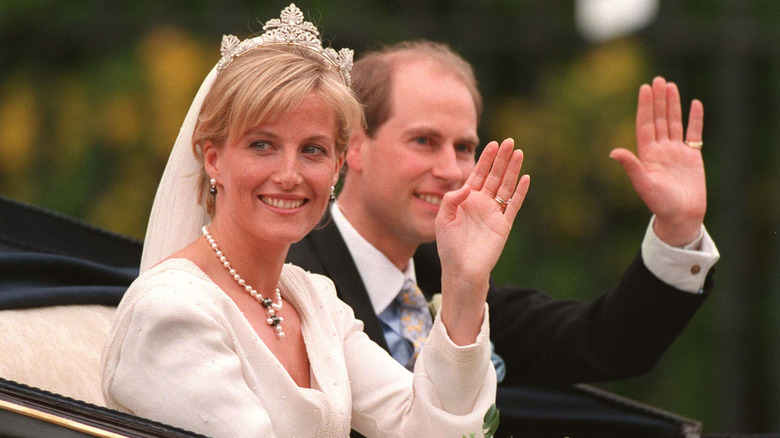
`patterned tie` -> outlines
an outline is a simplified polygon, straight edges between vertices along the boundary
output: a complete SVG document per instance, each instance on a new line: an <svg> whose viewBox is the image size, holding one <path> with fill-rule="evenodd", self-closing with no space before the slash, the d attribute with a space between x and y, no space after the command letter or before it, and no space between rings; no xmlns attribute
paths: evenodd
<svg viewBox="0 0 780 438"><path fill-rule="evenodd" d="M426 300L421 291L411 279L407 279L401 291L398 295L397 299L400 305L400 318L402 335L411 342L414 348L414 352L412 357L406 365L409 370L413 369L415 361L419 354L430 331L432 324L432 318Z"/></svg>

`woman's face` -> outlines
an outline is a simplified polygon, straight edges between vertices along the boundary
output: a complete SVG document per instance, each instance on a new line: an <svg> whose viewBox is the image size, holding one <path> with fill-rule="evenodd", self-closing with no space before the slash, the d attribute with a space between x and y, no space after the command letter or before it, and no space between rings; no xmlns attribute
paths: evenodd
<svg viewBox="0 0 780 438"><path fill-rule="evenodd" d="M260 123L219 149L208 143L204 145L205 166L208 174L217 180L216 206L214 220L222 227L237 227L238 236L249 234L267 243L291 244L298 241L314 228L322 216L327 205L331 188L336 183L344 155L336 155L336 118L333 110L316 94L309 94L295 109L273 121Z"/></svg>

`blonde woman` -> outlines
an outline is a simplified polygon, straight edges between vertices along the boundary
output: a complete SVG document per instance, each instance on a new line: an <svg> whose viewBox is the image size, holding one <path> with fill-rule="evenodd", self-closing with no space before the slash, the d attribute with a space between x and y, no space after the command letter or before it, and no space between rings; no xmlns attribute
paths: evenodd
<svg viewBox="0 0 780 438"><path fill-rule="evenodd" d="M310 232L323 215L342 164L350 133L363 122L361 108L348 86L352 51L323 49L317 31L292 4L276 19L266 23L264 34L241 42L233 36L223 40L223 57L205 80L184 122L156 196L145 243L141 274L124 296L103 357L103 392L109 406L215 437L265 436L348 436L351 427L368 436L459 436L480 432L483 415L494 402L496 380L490 357L488 320L485 301L490 276L528 187L528 176L519 178L522 156L509 141L488 144L466 187L446 195L436 224L440 247L452 268L444 272L443 304L412 374L368 338L349 307L338 299L331 280L283 263L289 246ZM477 251L465 242L484 242Z"/></svg>

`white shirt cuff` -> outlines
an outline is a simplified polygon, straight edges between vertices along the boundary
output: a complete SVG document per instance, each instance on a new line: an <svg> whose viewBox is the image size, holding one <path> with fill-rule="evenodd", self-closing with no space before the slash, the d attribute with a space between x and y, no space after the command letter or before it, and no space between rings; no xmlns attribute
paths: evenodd
<svg viewBox="0 0 780 438"><path fill-rule="evenodd" d="M655 216L653 216L646 231L642 246L642 258L649 271L662 281L680 290L692 293L701 293L707 273L721 256L703 224L699 237L689 244L681 248L670 246L658 238L653 229Z"/></svg>

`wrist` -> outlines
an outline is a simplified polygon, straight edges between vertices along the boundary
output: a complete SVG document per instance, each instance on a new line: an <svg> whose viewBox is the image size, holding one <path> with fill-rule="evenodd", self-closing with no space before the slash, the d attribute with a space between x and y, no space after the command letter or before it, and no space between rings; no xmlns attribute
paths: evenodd
<svg viewBox="0 0 780 438"><path fill-rule="evenodd" d="M443 284L441 308L440 313L450 339L457 345L461 346L473 344L479 334L484 317L485 299L489 285L487 281L478 285L454 282L447 285Z"/></svg>
<svg viewBox="0 0 780 438"><path fill-rule="evenodd" d="M677 221L664 219L656 217L653 223L653 231L660 240L670 246L683 248L699 238L701 233L702 219L693 219Z"/></svg>

